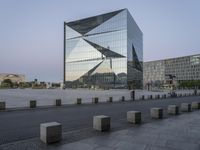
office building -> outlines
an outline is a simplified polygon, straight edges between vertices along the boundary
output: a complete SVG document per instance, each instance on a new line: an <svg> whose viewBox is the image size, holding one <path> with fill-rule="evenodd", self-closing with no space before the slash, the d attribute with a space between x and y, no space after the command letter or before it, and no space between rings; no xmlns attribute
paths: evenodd
<svg viewBox="0 0 200 150"><path fill-rule="evenodd" d="M182 57L167 59L154 61L144 62L144 86L145 88L150 87L162 87L170 85L170 81L171 83L172 81L177 83L177 85L183 83L181 82L189 81L187 82L194 81L200 81L200 54L198 54L196 55L186 56Z"/></svg>
<svg viewBox="0 0 200 150"><path fill-rule="evenodd" d="M143 34L127 9L124 9L116 11L96 16L78 20L76 21L64 22L64 83L66 88L122 88L137 89L142 88L143 84Z"/></svg>

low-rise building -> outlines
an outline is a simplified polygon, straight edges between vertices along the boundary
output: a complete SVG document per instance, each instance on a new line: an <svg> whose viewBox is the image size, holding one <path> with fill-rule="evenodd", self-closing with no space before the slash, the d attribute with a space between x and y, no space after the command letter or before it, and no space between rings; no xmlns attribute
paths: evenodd
<svg viewBox="0 0 200 150"><path fill-rule="evenodd" d="M9 79L13 82L18 83L22 82L26 82L25 75L21 74L12 74L4 73L0 73L0 83L4 81L5 79Z"/></svg>

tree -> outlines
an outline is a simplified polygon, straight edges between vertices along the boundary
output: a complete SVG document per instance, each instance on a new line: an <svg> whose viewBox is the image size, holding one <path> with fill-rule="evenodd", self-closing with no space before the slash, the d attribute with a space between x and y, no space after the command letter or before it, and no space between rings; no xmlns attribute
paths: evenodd
<svg viewBox="0 0 200 150"><path fill-rule="evenodd" d="M1 87L5 88L9 88L13 87L13 82L9 79L4 79L2 83L1 82Z"/></svg>
<svg viewBox="0 0 200 150"><path fill-rule="evenodd" d="M179 87L184 88L191 88L195 89L196 88L200 88L200 80L184 80L186 81L181 81L179 85Z"/></svg>
<svg viewBox="0 0 200 150"><path fill-rule="evenodd" d="M8 84L11 88L13 86L13 82L9 79L4 79L3 82L4 84Z"/></svg>

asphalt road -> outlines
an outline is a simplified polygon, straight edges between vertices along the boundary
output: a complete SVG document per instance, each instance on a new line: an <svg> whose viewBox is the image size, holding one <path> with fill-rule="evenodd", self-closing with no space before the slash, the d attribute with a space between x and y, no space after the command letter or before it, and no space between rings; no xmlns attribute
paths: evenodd
<svg viewBox="0 0 200 150"><path fill-rule="evenodd" d="M98 115L106 115L111 116L111 132L114 131L124 129L134 125L127 123L126 118L126 112L132 110L137 110L142 112L142 117L143 123L154 121L156 120L150 119L150 108L155 107L159 107L164 108L165 112L163 113L165 118L169 117L166 112L167 106L171 104L175 104L180 106L181 103L186 102L190 103L193 101L200 101L200 96L190 96L192 97L172 98L168 99L152 100L129 101L123 102L107 103L91 104L77 105L73 105L58 107L48 108L44 108L25 110L21 110L0 112L0 145L17 141L24 140L32 138L39 138L39 129L40 123L56 121L62 123L64 139L67 139L67 142L71 142L93 136L99 134L99 132L92 130L92 122L93 116Z"/></svg>

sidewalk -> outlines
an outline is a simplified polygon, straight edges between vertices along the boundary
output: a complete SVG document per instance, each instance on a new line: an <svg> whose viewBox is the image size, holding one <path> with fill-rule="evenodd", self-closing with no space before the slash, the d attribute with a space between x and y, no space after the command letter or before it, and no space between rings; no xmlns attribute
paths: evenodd
<svg viewBox="0 0 200 150"><path fill-rule="evenodd" d="M102 136L92 138L69 144L59 147L58 150L200 150L200 112L191 112L193 113L184 114L179 116L175 116L161 121L157 121L152 123L144 124L140 126L135 126L126 130L123 130L109 134L106 134Z"/></svg>
<svg viewBox="0 0 200 150"><path fill-rule="evenodd" d="M157 120L153 122L139 125L133 125L133 127L124 130L113 132L107 132L102 133L98 136L86 139L76 142L66 144L64 143L60 143L52 145L47 146L38 141L40 139L34 139L12 143L0 146L0 150L13 150L17 149L22 150L36 150L40 149L40 150L44 149L57 150L200 150L200 111L194 111L194 112L182 114L178 116L173 116L167 119L161 120Z"/></svg>

